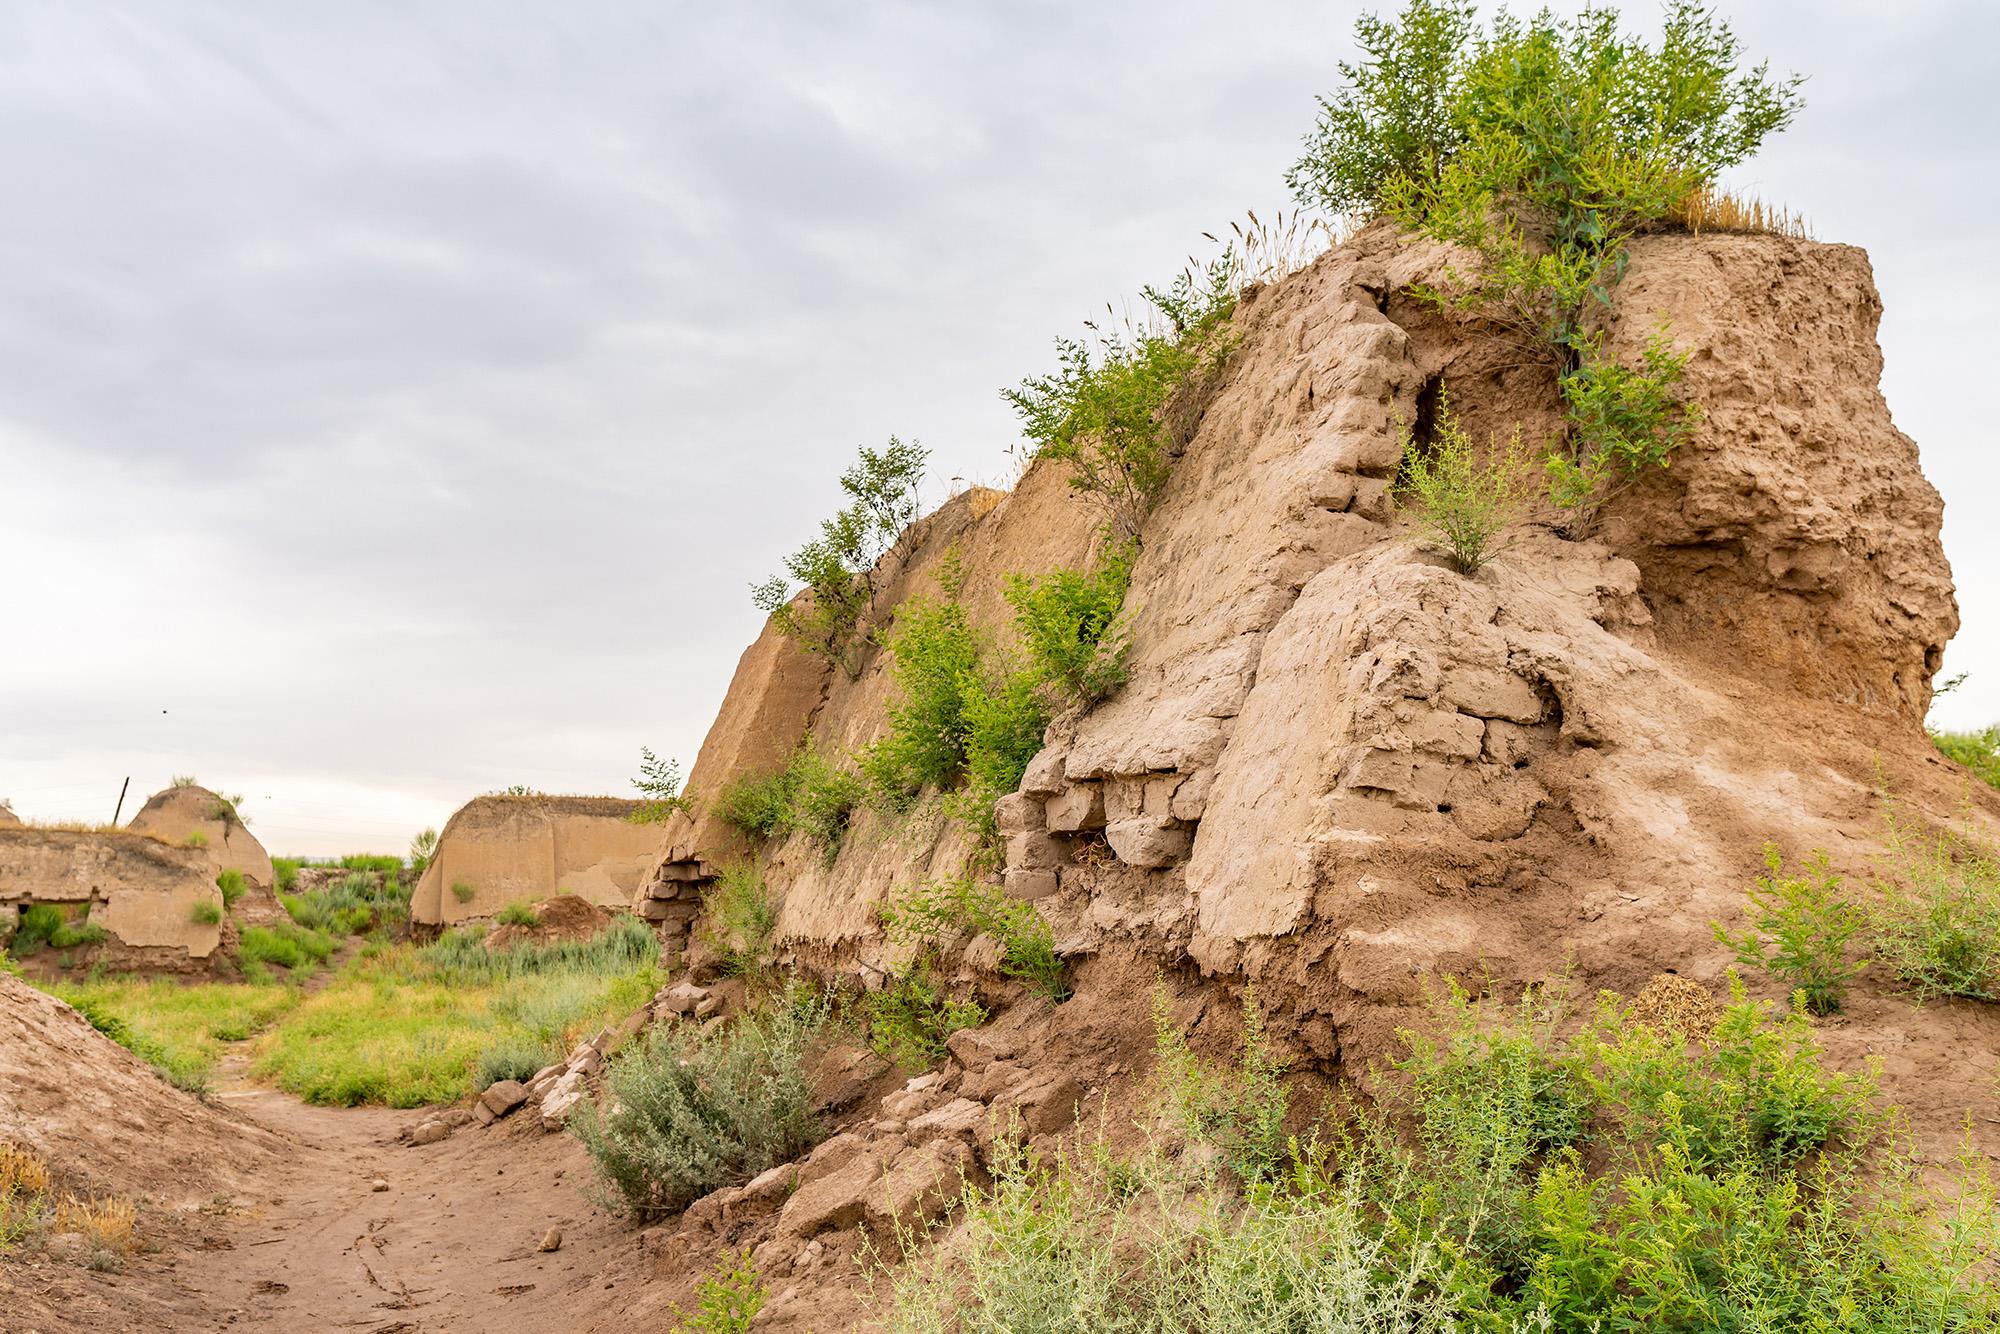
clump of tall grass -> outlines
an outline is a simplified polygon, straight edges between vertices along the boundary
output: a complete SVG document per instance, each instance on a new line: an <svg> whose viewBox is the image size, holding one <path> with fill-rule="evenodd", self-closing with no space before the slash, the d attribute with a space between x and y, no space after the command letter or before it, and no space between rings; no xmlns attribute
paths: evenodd
<svg viewBox="0 0 2000 1334"><path fill-rule="evenodd" d="M342 937L389 929L408 918L410 893L397 874L354 871L338 880L309 891L280 893L279 899L290 917L300 926Z"/></svg>
<svg viewBox="0 0 2000 1334"><path fill-rule="evenodd" d="M478 928L461 928L442 934L439 939L416 950L416 958L446 981L486 981L565 972L605 976L657 965L660 954L660 942L650 929L636 918L621 915L611 926L587 940L568 939L541 943L525 942L493 949L484 943L484 932Z"/></svg>
<svg viewBox="0 0 2000 1334"><path fill-rule="evenodd" d="M1812 233L1803 216L1788 208L1770 204L1755 196L1740 195L1709 182L1684 195L1668 216L1668 220L1697 235L1707 232L1746 234L1771 234L1803 240L1813 240Z"/></svg>

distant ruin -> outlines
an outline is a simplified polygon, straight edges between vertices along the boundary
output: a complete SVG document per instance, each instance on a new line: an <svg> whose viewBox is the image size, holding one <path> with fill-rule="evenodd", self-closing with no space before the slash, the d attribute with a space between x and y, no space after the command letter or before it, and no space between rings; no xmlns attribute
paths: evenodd
<svg viewBox="0 0 2000 1334"><path fill-rule="evenodd" d="M511 903L531 903L567 890L601 907L627 907L660 846L660 828L630 819L645 803L608 797L495 794L475 798L460 808L445 825L435 852L412 896L411 920L421 926L438 926L491 917Z"/></svg>

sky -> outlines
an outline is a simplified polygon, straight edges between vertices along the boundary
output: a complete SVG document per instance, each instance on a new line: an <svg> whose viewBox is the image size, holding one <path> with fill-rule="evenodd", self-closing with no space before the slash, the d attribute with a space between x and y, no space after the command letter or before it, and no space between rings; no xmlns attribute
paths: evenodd
<svg viewBox="0 0 2000 1334"><path fill-rule="evenodd" d="M397 850L471 796L518 783L549 791L628 792L642 744L690 764L759 616L748 595L839 501L836 479L859 445L915 437L934 452L925 501L1011 475L1019 433L999 390L1051 367L1051 340L1211 250L1200 233L1289 205L1281 178L1350 44L1357 3L612 3L0 2L0 590L0 793L25 817L107 820L127 776L125 814L178 773L242 796L254 833L280 855ZM1945 665L1970 676L1933 714L1945 726L2000 720L2000 528L1977 515L1997 476L1987 416L2000 165L1989 94L2000 81L2000 5L1741 0L1721 4L1751 52L1809 76L1802 118L1728 183L1796 208L1819 236L1868 248L1884 300L1885 394L1941 492L1964 624Z"/></svg>

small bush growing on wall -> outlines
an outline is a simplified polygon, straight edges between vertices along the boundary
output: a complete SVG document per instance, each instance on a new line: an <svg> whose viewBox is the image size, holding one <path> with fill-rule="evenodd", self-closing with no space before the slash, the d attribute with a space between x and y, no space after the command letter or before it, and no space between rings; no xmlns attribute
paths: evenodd
<svg viewBox="0 0 2000 1334"><path fill-rule="evenodd" d="M854 673L855 634L875 595L874 567L916 515L917 491L929 453L918 445L892 437L884 450L860 449L858 460L839 480L850 503L821 524L821 535L785 558L785 572L753 588L753 600L779 630L813 652L828 656ZM794 602L795 591L802 585L808 596Z"/></svg>
<svg viewBox="0 0 2000 1334"><path fill-rule="evenodd" d="M1059 689L1068 698L1088 704L1103 698L1128 678L1125 657L1129 645L1120 616L1137 550L1129 543L1106 543L1095 569L1087 573L1061 568L1035 579L1017 574L1007 576L1005 596L1015 615L1015 625L1038 677Z"/></svg>
<svg viewBox="0 0 2000 1334"><path fill-rule="evenodd" d="M1120 540L1136 540L1196 422L1180 398L1203 377L1221 368L1234 344L1225 330L1236 305L1237 260L1229 252L1201 272L1185 271L1166 289L1141 289L1154 318L1126 334L1101 335L1094 344L1081 340L1057 339L1057 371L1029 379L1003 395L1015 408L1038 455L1071 464L1071 484L1103 505Z"/></svg>
<svg viewBox="0 0 2000 1334"><path fill-rule="evenodd" d="M1448 397L1440 396L1433 439L1421 443L1406 429L1402 441L1402 462L1395 493L1400 508L1413 518L1424 541L1443 550L1459 574L1475 575L1500 549L1497 538L1521 518L1532 488L1518 430L1508 442L1495 442L1482 454L1450 411Z"/></svg>

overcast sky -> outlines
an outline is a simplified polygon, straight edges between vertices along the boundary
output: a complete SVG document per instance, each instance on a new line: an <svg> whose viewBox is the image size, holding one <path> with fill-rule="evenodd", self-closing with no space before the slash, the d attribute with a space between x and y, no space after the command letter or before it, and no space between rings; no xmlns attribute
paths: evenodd
<svg viewBox="0 0 2000 1334"><path fill-rule="evenodd" d="M0 591L0 792L25 816L105 819L127 774L138 800L179 772L245 795L254 830L275 853L395 850L471 795L517 783L558 791L625 791L642 743L690 762L757 622L747 591L830 510L854 447L900 433L934 449L933 503L952 482L1005 477L1016 429L998 389L1050 366L1050 338L1178 267L1205 230L1286 204L1282 180L1362 4L1251 3L244 3L0 1ZM1886 393L1942 492L1965 626L1946 663L1972 677L1936 716L1962 726L2000 717L2000 527L1976 512L1995 482L1990 397L2000 159L1990 98L2000 82L2000 19L1988 3L1725 3L1751 50L1811 76L1803 119L1733 181L1805 212L1820 237L1868 247L1885 301Z"/></svg>

